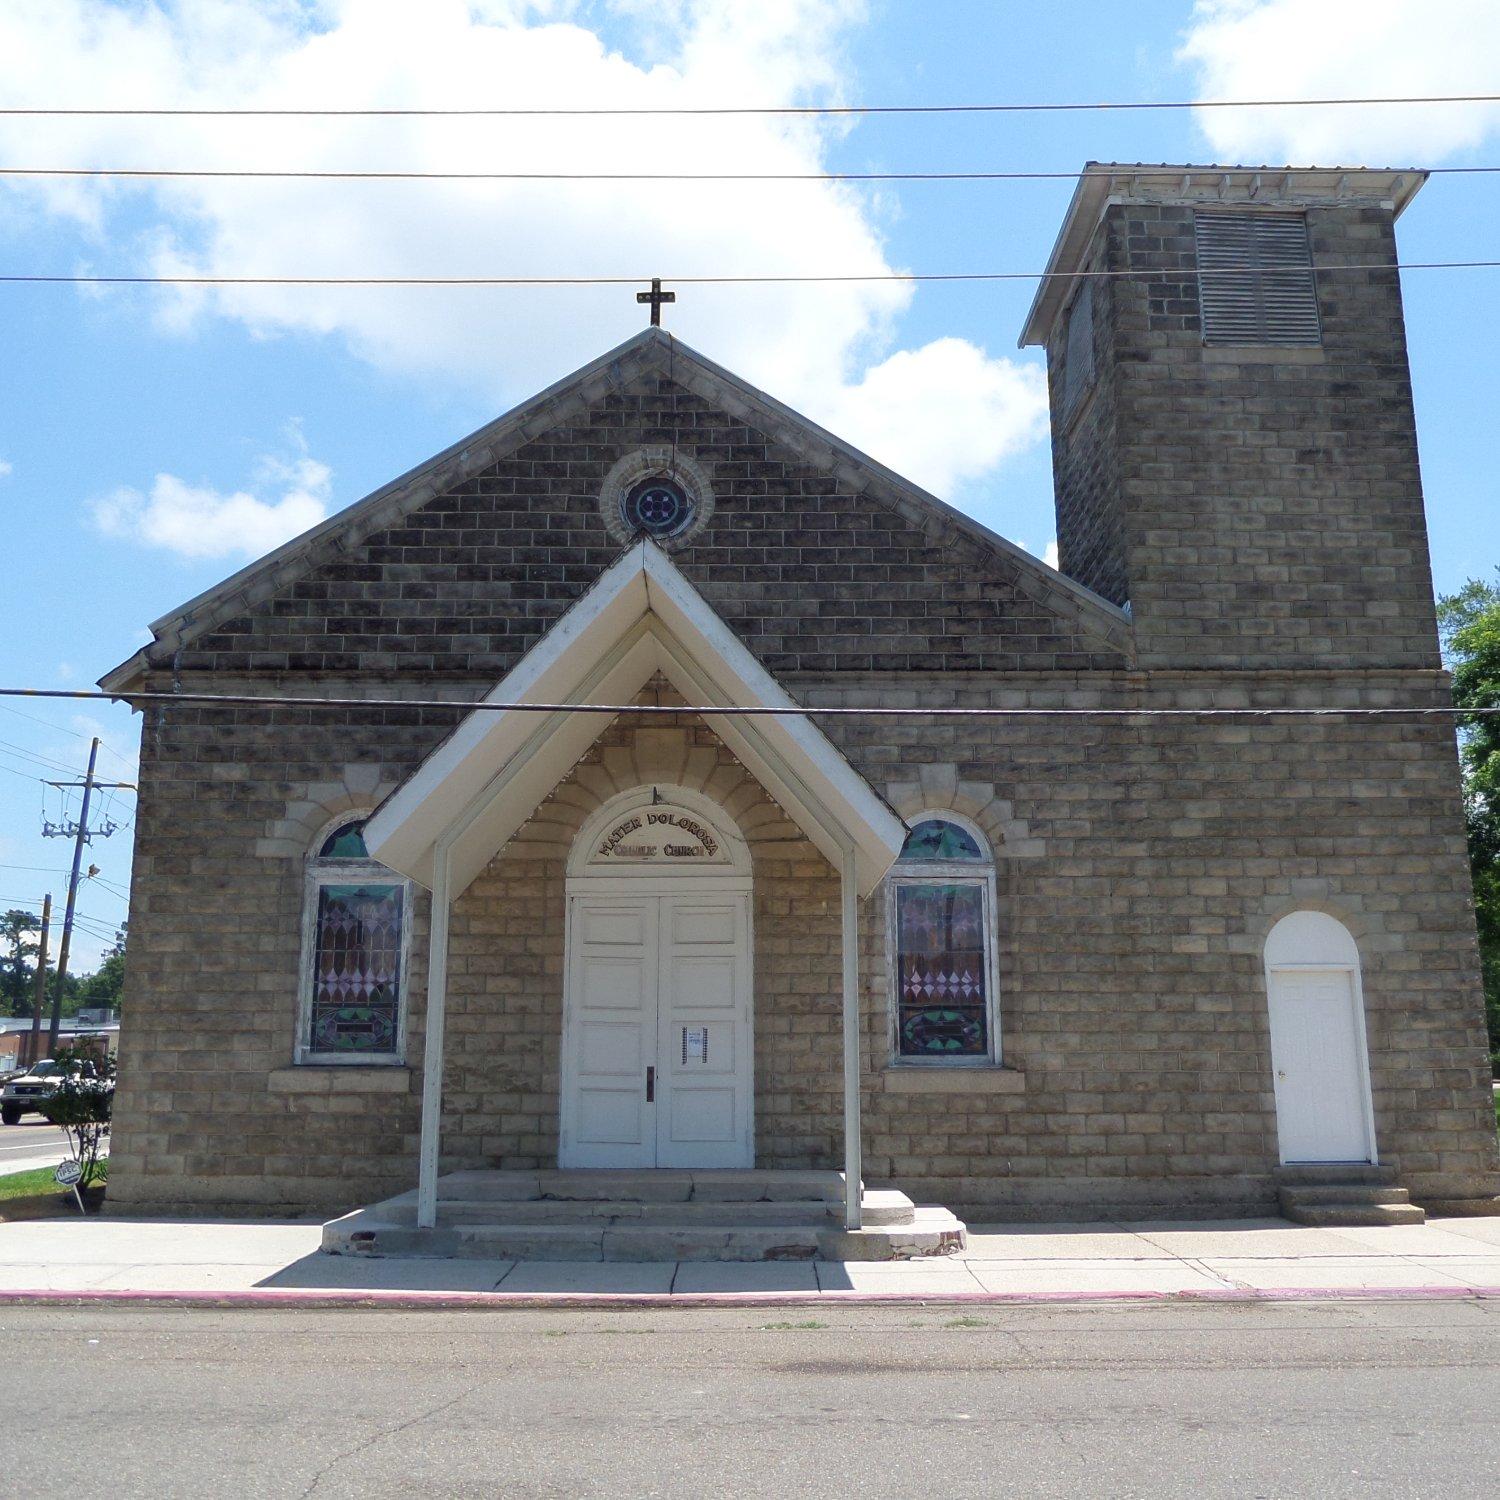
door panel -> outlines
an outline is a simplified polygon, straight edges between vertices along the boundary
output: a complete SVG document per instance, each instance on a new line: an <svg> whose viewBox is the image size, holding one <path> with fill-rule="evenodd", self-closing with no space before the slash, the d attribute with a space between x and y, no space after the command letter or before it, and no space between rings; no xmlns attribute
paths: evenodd
<svg viewBox="0 0 1500 1500"><path fill-rule="evenodd" d="M675 1012L686 1013L701 1010L732 1010L739 1001L738 989L742 959L733 953L719 955L685 954L679 951L666 968L670 987L669 1002Z"/></svg>
<svg viewBox="0 0 1500 1500"><path fill-rule="evenodd" d="M567 1167L752 1167L749 894L739 891L698 895L573 895L569 901L567 1013L562 1078L560 1165ZM646 1069L655 1068L654 1102L646 1101Z"/></svg>
<svg viewBox="0 0 1500 1500"><path fill-rule="evenodd" d="M1366 1162L1372 1157L1367 1120L1367 1060L1361 1040L1356 1009L1358 1002L1353 973L1347 970L1275 968L1269 974L1271 1048L1281 1157L1283 1163Z"/></svg>
<svg viewBox="0 0 1500 1500"><path fill-rule="evenodd" d="M569 1005L562 1074L562 1140L558 1157L561 1166L634 1167L654 1165L656 1152L654 1110L646 1101L645 1070L655 1056L659 962L656 899L571 899L569 907Z"/></svg>
<svg viewBox="0 0 1500 1500"><path fill-rule="evenodd" d="M632 1080L644 1077L645 1060L642 1053L643 1029L638 1023L612 1024L589 1021L579 1026L578 1063L580 1076L602 1080L614 1076L629 1076Z"/></svg>
<svg viewBox="0 0 1500 1500"><path fill-rule="evenodd" d="M737 941L737 913L738 897L727 897L717 901L694 899L673 898L670 932L672 943L680 945L702 944L731 945Z"/></svg>
<svg viewBox="0 0 1500 1500"><path fill-rule="evenodd" d="M735 1142L738 1126L738 1100L733 1086L705 1087L700 1084L694 1087L673 1089L668 1102L670 1141L668 1147L673 1159L663 1165L740 1165L737 1160L725 1160L717 1148ZM708 1153L712 1160L690 1162L679 1159L700 1152Z"/></svg>
<svg viewBox="0 0 1500 1500"><path fill-rule="evenodd" d="M596 950L581 959L582 1006L585 1013L601 1009L613 1009L640 1012L652 998L647 959L644 952L612 954Z"/></svg>
<svg viewBox="0 0 1500 1500"><path fill-rule="evenodd" d="M749 907L746 893L663 897L659 1048L662 1088L658 1096L658 1164L676 1167L751 1167L754 1161L751 1122Z"/></svg>

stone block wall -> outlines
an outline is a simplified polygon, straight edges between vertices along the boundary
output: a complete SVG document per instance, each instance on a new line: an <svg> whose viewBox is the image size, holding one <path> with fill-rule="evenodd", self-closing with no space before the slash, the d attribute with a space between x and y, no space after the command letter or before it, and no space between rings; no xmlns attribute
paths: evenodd
<svg viewBox="0 0 1500 1500"><path fill-rule="evenodd" d="M407 1185L416 1152L422 1011L416 995L409 1023L408 1067L293 1068L307 858L321 828L340 814L366 812L442 738L453 717L412 711L325 714L291 711L278 715L186 706L144 711L126 996L111 1158L111 1203L118 1207L248 1206L266 1210L351 1204ZM427 901L421 892L411 906L413 974L425 964Z"/></svg>
<svg viewBox="0 0 1500 1500"><path fill-rule="evenodd" d="M1353 706L1445 701L1427 590L1395 286L1375 276L1352 288L1326 283L1323 361L1274 367L1207 358L1177 300L1096 299L1101 328L1137 350L1113 422L1133 434L1119 492L1151 520L1129 581L1144 672L1117 613L905 499L855 492L871 474L834 474L658 373L633 380L386 527L280 585L251 608L158 658L146 687L474 700L501 676L617 554L597 507L598 485L625 452L675 437L713 480L713 519L674 559L746 645L809 705L1078 707ZM883 894L863 905L867 1173L943 1201L1013 1212L1264 1203L1276 1154L1260 945L1274 920L1302 904L1329 909L1361 945L1380 1150L1419 1196L1464 1197L1499 1187L1451 727L1403 720L1125 719L825 720L854 767L906 814L957 805L987 829L998 859L1002 1069L959 1076L890 1067ZM456 715L426 708L257 711L185 704L146 709L111 1201L118 1206L350 1207L412 1185L419 1123L427 899L414 899L407 1057L403 1067L293 1067L306 857L320 829L340 813L368 811L444 739ZM834 873L701 724L620 724L578 765L456 905L445 1165L533 1165L555 1154L565 848L600 801L668 771L722 804L750 839L755 873L757 1150L765 1166L837 1165L840 1156L839 933ZM1379 223L1344 208L1313 227L1324 249L1386 243ZM1140 209L1158 256L1180 255L1181 215ZM1180 443L1182 413L1203 429Z"/></svg>
<svg viewBox="0 0 1500 1500"><path fill-rule="evenodd" d="M1126 534L1127 517L1121 494L1121 440L1119 435L1114 283L1103 277L1090 283L1086 300L1081 290L1065 310L1047 350L1059 570L1119 606L1130 600L1130 544ZM1089 336L1094 376L1086 385L1080 377L1076 397L1069 403L1067 361L1070 320L1087 316L1091 326ZM1110 269L1109 240L1100 236L1084 269L1094 271Z"/></svg>
<svg viewBox="0 0 1500 1500"><path fill-rule="evenodd" d="M1117 665L1123 646L1100 637L1098 616L1081 617L1064 584L1044 585L1033 567L965 538L935 514L919 520L912 504L875 499L669 380L655 374L607 397L580 418L538 437L281 589L250 613L224 622L182 650L177 672L351 675L365 683L424 674L493 686L622 550L600 514L600 488L620 456L670 440L709 477L718 498L711 520L673 559L742 641L770 671L1086 669Z"/></svg>
<svg viewBox="0 0 1500 1500"><path fill-rule="evenodd" d="M1438 661L1399 273L1394 234L1389 206L1353 201L1306 208L1314 264L1323 334L1321 347L1206 346L1200 317L1193 204L1123 203L1108 208L1085 264L1110 271L1154 271L1095 285L1098 391L1071 418L1059 409L1066 317L1049 335L1060 557L1066 571L1115 600L1132 602L1139 665L1226 668L1433 667ZM1333 268L1351 264L1378 268L1350 273Z"/></svg>
<svg viewBox="0 0 1500 1500"><path fill-rule="evenodd" d="M880 1066L889 1049L881 897L866 905L866 1171L996 1216L1118 1208L1268 1202L1277 1151L1262 954L1265 935L1278 918L1299 907L1329 911L1350 927L1360 947L1379 1152L1416 1194L1444 1201L1494 1192L1499 1180L1463 829L1447 722L1282 720L1240 721L1128 718L1117 720L1011 720L978 735L971 724L832 719L830 731L857 766L876 754L901 774L886 784L903 815L959 802L990 786L1010 822L995 843L999 867L1001 1026L1005 1068L1016 1076L914 1076ZM1355 689L1332 673L1322 680L1198 674L1173 682L1164 675L1149 691L1126 681L1026 692L1019 683L948 683L947 701L960 705L1279 706L1444 699L1443 679L1367 675ZM879 698L881 687L799 683L805 702L854 704Z"/></svg>
<svg viewBox="0 0 1500 1500"><path fill-rule="evenodd" d="M1080 1216L1137 1210L1240 1211L1268 1202L1276 1148L1261 945L1275 919L1303 905L1332 911L1361 946L1379 1149L1419 1200L1476 1196L1499 1188L1461 824L1447 727L1406 721L1226 721L1132 719L826 720L841 748L904 815L953 806L981 824L998 856L1002 1069L970 1073L892 1067L883 890L862 905L866 1175L985 1216ZM414 1182L425 964L425 898L416 901L407 1068L292 1068L304 857L320 823L404 774L443 734L435 715L375 713L278 729L230 713L182 707L149 726L112 1200L125 1207L193 1204L338 1207L379 1197ZM566 851L585 818L617 791L667 778L717 799L749 839L754 865L757 1161L764 1166L838 1165L841 1157L838 888L835 873L700 721L615 725L456 904L443 1166L526 1166L555 1161ZM920 697L935 706L1268 706L1440 696L1442 679L1366 676L1357 692L1337 678L1142 680L1115 675L1055 683L978 675L926 680ZM891 683L808 676L793 689L814 706L887 701ZM345 762L351 737L389 756L377 764Z"/></svg>

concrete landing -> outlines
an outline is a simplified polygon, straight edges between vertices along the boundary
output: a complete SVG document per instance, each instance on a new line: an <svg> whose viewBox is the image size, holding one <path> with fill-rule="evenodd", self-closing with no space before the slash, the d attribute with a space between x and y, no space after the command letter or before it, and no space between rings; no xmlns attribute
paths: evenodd
<svg viewBox="0 0 1500 1500"><path fill-rule="evenodd" d="M1395 1173L1386 1168L1360 1164L1282 1166L1277 1169L1278 1197L1283 1216L1292 1222L1315 1227L1371 1227L1422 1224L1427 1217L1424 1210L1410 1202L1409 1191L1396 1185Z"/></svg>
<svg viewBox="0 0 1500 1500"><path fill-rule="evenodd" d="M862 1196L863 1228L853 1232L843 1228L843 1174L823 1171L663 1171L458 1172L439 1178L437 1226L417 1227L415 1190L328 1222L323 1229L322 1250L336 1255L579 1262L806 1261L888 1261L961 1253L965 1244L965 1226L944 1208L916 1206L903 1192L866 1189Z"/></svg>

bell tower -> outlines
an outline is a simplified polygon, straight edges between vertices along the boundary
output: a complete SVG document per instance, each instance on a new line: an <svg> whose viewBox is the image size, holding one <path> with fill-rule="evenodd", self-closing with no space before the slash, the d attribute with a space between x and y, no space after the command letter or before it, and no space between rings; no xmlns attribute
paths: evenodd
<svg viewBox="0 0 1500 1500"><path fill-rule="evenodd" d="M1061 571L1132 612L1142 667L1437 667L1438 654L1394 225L1425 179L1421 172L1122 166L1090 163L1080 179L1020 342L1047 350L1059 557Z"/></svg>

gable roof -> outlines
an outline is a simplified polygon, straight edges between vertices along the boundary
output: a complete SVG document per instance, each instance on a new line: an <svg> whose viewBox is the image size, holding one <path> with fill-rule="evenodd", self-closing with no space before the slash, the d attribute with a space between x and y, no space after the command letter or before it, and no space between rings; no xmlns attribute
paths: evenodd
<svg viewBox="0 0 1500 1500"><path fill-rule="evenodd" d="M850 493L867 496L891 509L942 544L966 544L1004 565L1016 587L1115 651L1126 651L1130 637L1127 613L706 358L659 327L650 327L428 460L244 568L151 624L154 641L100 679L99 686L115 693L136 685L145 671L168 660L175 651L268 598L505 457L508 453L564 422L581 417L609 395L646 373L668 374L686 390L753 425L805 461L828 472Z"/></svg>
<svg viewBox="0 0 1500 1500"><path fill-rule="evenodd" d="M798 706L655 544L644 539L632 545L555 623L482 701L491 704L549 704L553 709L473 709L366 822L364 834L371 855L430 888L440 842L451 848L453 894L461 893L605 729L613 715L580 711L565 705L626 702L659 671L691 704L797 710ZM901 852L906 826L814 724L799 712L789 715L715 715L714 731L837 870L850 849L861 894L869 894Z"/></svg>

